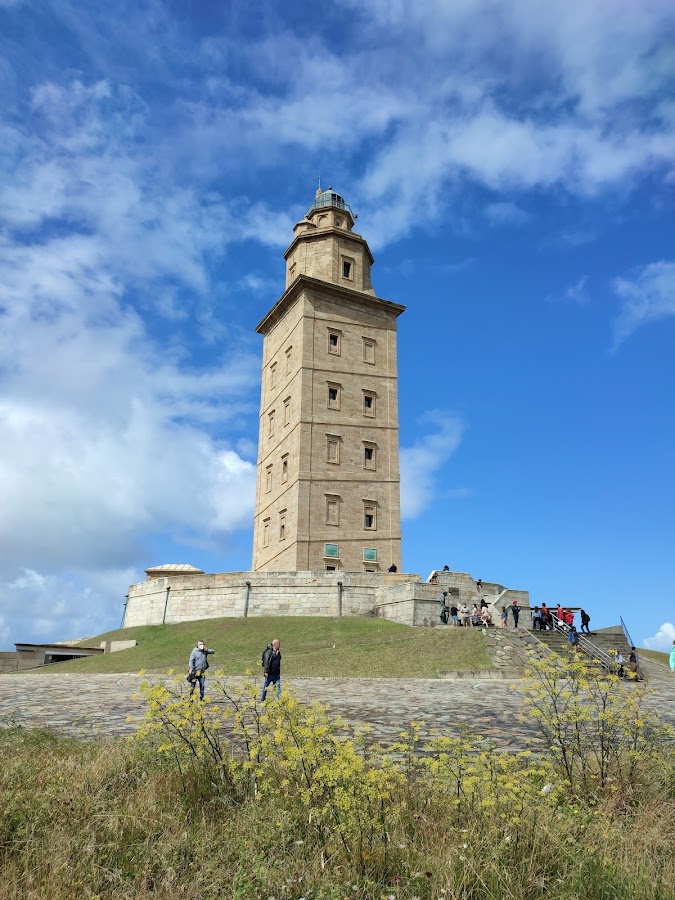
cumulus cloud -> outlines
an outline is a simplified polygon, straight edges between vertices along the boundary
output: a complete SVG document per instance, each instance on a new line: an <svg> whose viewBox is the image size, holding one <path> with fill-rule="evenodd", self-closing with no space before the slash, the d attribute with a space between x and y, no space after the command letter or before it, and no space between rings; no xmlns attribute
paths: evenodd
<svg viewBox="0 0 675 900"><path fill-rule="evenodd" d="M15 642L47 643L54 640L73 640L86 638L120 626L125 597L130 583L140 580L139 571L129 568L82 573L68 572L44 574L31 569L19 569L13 579L0 579L0 639L3 647Z"/></svg>
<svg viewBox="0 0 675 900"><path fill-rule="evenodd" d="M675 624L668 622L664 622L660 627L654 636L643 639L644 647L648 649L666 652L671 651L675 640Z"/></svg>
<svg viewBox="0 0 675 900"><path fill-rule="evenodd" d="M439 471L456 450L461 442L465 427L461 419L447 412L435 411L426 415L418 421L422 429L432 426L432 430L416 439L410 447L402 447L400 451L401 486L401 514L403 518L414 518L426 509L441 495L448 496L447 491L440 491L438 485ZM465 496L465 490L461 490L453 496Z"/></svg>
<svg viewBox="0 0 675 900"><path fill-rule="evenodd" d="M209 267L230 241L262 235L265 208L236 208L218 197L171 184L158 174L135 143L136 129L145 111L139 99L104 82L85 85L77 81L67 86L43 84L32 93L33 130L8 128L11 176L0 189L0 298L0 495L4 500L1 521L0 605L2 640L29 626L33 639L54 639L58 632L98 631L109 621L108 604L118 605L152 534L165 533L178 542L221 540L252 517L255 480L255 462L241 453L240 417L255 415L259 360L244 344L221 337L222 352L211 351L206 361L191 351L189 332L173 331L168 347L160 321L183 321L193 312L208 318L213 287Z"/></svg>
<svg viewBox="0 0 675 900"><path fill-rule="evenodd" d="M614 322L613 335L613 349L615 350L641 326L648 323L675 316L675 261L662 261L649 264L635 271L632 275L615 279L613 286L616 294L622 299L620 311Z"/></svg>

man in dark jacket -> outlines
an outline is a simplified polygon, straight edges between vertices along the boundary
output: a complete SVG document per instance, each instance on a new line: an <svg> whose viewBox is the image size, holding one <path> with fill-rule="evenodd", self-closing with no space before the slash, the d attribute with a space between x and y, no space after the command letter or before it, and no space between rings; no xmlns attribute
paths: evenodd
<svg viewBox="0 0 675 900"><path fill-rule="evenodd" d="M189 677L195 679L192 681L190 695L194 693L197 682L199 683L200 695L200 700L204 700L205 680L205 675L206 671L209 667L208 656L216 651L207 648L203 640L199 640L191 653L189 661Z"/></svg>
<svg viewBox="0 0 675 900"><path fill-rule="evenodd" d="M281 679L280 675L281 661L280 641L275 638L265 650L263 654L263 659L264 681L260 699L261 703L265 701L267 690L270 684L276 684L276 697L279 698L281 693Z"/></svg>

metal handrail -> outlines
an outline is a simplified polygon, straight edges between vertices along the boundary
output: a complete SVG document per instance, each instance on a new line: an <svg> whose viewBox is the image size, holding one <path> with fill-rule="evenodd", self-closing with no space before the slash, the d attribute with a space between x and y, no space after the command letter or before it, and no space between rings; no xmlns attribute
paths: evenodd
<svg viewBox="0 0 675 900"><path fill-rule="evenodd" d="M612 656L598 647L585 637L578 631L579 645L586 654L600 663L610 671L616 667L616 663ZM556 628L564 634L569 634L571 628L554 613L551 613L551 618Z"/></svg>
<svg viewBox="0 0 675 900"><path fill-rule="evenodd" d="M624 636L627 641L629 647L632 648L635 646L631 637L629 633L626 625L622 617L620 615L620 622L623 630ZM642 672L639 655L637 649L635 649L636 662L638 671L638 674L642 676Z"/></svg>

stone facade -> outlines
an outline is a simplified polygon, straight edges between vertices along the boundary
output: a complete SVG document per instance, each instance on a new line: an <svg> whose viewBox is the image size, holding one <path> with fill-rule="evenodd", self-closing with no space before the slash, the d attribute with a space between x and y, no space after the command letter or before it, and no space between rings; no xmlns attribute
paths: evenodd
<svg viewBox="0 0 675 900"><path fill-rule="evenodd" d="M497 618L502 606L516 598L523 609L522 624L527 626L529 601L527 592L509 590L497 585L489 585L494 591L483 592L467 573L444 573L443 585L422 581L419 575L405 574L310 571L294 572L251 572L206 574L171 573L158 577L148 569L148 581L130 586L124 617L124 626L170 623L222 617L252 617L294 615L327 616L372 615L413 626L435 626L440 624L439 611L443 591L456 590L461 602L473 603L485 596Z"/></svg>
<svg viewBox="0 0 675 900"><path fill-rule="evenodd" d="M315 203L295 229L295 238L285 255L287 263L287 290L256 329L264 336L253 562L253 570L273 572L318 571L383 572L393 563L401 569L401 555L396 320L405 307L375 297L370 281L371 254L363 238L353 232L354 218L340 196L331 192L318 192Z"/></svg>

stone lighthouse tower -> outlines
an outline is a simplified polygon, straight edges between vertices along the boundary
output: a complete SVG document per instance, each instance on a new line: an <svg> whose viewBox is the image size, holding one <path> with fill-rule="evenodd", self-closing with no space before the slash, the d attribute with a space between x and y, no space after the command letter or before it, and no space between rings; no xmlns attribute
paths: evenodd
<svg viewBox="0 0 675 900"><path fill-rule="evenodd" d="M294 229L294 238L286 252L286 291L256 328L264 336L253 560L253 571L384 571L393 563L401 569L401 555L396 320L406 307L378 298L371 286L370 269L374 259L365 240L353 230L355 217L341 196L330 189L317 191L315 201Z"/></svg>

